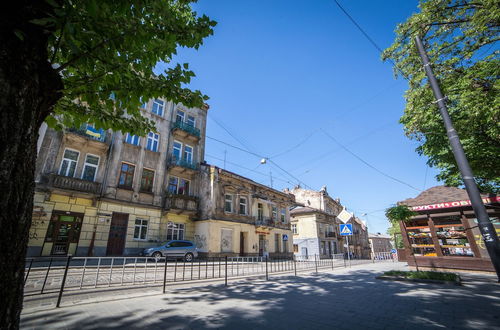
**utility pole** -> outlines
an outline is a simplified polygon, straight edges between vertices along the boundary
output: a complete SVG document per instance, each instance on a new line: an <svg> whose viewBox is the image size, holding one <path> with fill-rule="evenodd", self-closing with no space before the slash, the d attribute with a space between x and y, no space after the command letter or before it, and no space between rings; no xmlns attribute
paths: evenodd
<svg viewBox="0 0 500 330"><path fill-rule="evenodd" d="M498 280L500 283L500 244L494 226L490 220L485 207L482 201L479 190L473 176L473 174L456 131L454 128L445 103L445 97L443 96L436 78L433 73L429 60L422 43L421 39L417 36L415 39L418 51L423 62L424 68L438 105L447 133L453 153L459 169L474 212L478 221L478 226L490 257L497 274Z"/></svg>

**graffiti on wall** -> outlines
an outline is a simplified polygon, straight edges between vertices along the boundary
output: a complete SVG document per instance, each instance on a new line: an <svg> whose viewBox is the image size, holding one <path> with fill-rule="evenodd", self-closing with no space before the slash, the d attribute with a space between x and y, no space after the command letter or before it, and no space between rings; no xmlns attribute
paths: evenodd
<svg viewBox="0 0 500 330"><path fill-rule="evenodd" d="M221 252L232 252L232 229L221 229Z"/></svg>
<svg viewBox="0 0 500 330"><path fill-rule="evenodd" d="M195 244L197 248L202 249L208 248L206 236L204 235L195 235L194 238Z"/></svg>

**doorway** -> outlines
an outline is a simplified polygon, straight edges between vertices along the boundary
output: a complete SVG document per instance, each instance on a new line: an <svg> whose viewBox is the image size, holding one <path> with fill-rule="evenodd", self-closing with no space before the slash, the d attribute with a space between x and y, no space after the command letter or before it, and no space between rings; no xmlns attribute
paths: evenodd
<svg viewBox="0 0 500 330"><path fill-rule="evenodd" d="M50 250L50 255L67 255L70 248L70 244L78 244L79 239L83 214L79 214L67 212L61 213L54 212L48 227L45 243L52 243L52 247ZM74 245L72 250L77 249Z"/></svg>
<svg viewBox="0 0 500 330"><path fill-rule="evenodd" d="M259 256L264 256L264 254L267 250L266 245L265 235L259 235Z"/></svg>
<svg viewBox="0 0 500 330"><path fill-rule="evenodd" d="M108 239L106 255L123 255L124 247L125 245L129 214L113 212L110 227Z"/></svg>
<svg viewBox="0 0 500 330"><path fill-rule="evenodd" d="M239 255L241 256L245 256L245 234L244 232L240 232L240 248Z"/></svg>

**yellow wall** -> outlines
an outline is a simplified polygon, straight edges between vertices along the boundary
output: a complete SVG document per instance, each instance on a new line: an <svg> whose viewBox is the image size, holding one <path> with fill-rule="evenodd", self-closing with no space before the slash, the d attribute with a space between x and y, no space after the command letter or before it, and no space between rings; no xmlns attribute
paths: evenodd
<svg viewBox="0 0 500 330"><path fill-rule="evenodd" d="M317 225L316 218L314 214L309 214L311 215L296 216L291 219L291 223L297 224L297 229L298 233L293 237L298 239L318 237L318 230Z"/></svg>
<svg viewBox="0 0 500 330"><path fill-rule="evenodd" d="M275 234L287 234L289 238L287 242L288 252L292 252L292 235L290 230L279 229L275 228L262 230L262 228L257 229L254 225L247 224L228 221L212 220L206 220L195 222L195 241L200 252L211 253L221 253L221 233L222 229L228 229L232 230L232 253L240 254L240 232L245 233L245 243L244 252L250 254L258 254L259 238L259 233L255 232L258 230L267 232L266 238L267 242L267 252L275 253ZM282 242L280 239L280 252L282 252Z"/></svg>

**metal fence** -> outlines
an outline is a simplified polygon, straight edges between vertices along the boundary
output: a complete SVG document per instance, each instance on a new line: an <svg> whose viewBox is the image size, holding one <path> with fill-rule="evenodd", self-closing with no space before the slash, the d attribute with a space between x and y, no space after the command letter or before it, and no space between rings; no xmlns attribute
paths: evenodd
<svg viewBox="0 0 500 330"><path fill-rule="evenodd" d="M294 273L328 268L345 267L349 264L341 253L327 258L321 258L316 255L305 257L284 258L250 257L220 257L195 260L190 262L174 260L163 258L157 259L149 257L50 257L30 258L26 259L24 296L30 296L51 293L58 293L58 300L56 306L59 307L63 292L75 292L81 290L124 286L151 285L163 286L163 293L168 283L186 281L215 280L224 280L227 286L228 279L251 276L265 276L268 280L269 274L284 273ZM352 264L366 263L372 260L352 260Z"/></svg>

